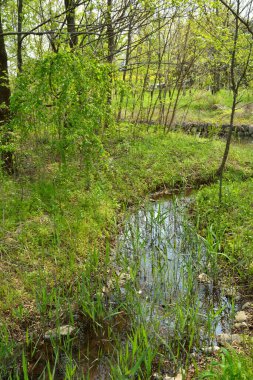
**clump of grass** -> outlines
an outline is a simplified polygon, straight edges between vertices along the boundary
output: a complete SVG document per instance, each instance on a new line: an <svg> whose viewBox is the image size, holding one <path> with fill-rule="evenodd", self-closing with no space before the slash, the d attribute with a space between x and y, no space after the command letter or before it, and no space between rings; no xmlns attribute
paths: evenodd
<svg viewBox="0 0 253 380"><path fill-rule="evenodd" d="M253 236L251 232L251 227L253 216L253 212L251 195L253 190L253 181L250 179L244 182L228 182L224 184L223 198L221 206L219 205L218 196L218 185L213 185L207 188L204 188L197 193L196 200L196 215L198 219L199 227L200 231L203 236L212 235L214 242L220 253L219 258L228 262L234 269L235 273L239 274L240 280L246 280L249 287L252 283L253 269L253 256L252 252L253 242ZM210 235L210 227L212 231Z"/></svg>
<svg viewBox="0 0 253 380"><path fill-rule="evenodd" d="M226 380L249 380L253 378L253 370L252 359L249 357L232 350L228 350L223 348L220 356L220 360L212 362L209 369L203 372L199 377L201 379Z"/></svg>
<svg viewBox="0 0 253 380"><path fill-rule="evenodd" d="M139 326L134 329L128 336L126 341L123 343L119 341L120 345L117 348L117 353L116 360L111 360L111 378L116 380L117 379L121 380L126 379L144 379L142 378L150 379L152 372L152 364L156 354L157 349L155 341L151 342L148 332L144 326Z"/></svg>

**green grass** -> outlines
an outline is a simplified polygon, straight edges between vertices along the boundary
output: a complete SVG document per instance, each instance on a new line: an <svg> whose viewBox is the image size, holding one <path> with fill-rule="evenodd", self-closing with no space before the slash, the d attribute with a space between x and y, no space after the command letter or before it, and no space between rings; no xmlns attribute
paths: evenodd
<svg viewBox="0 0 253 380"><path fill-rule="evenodd" d="M252 358L248 357L243 354L239 354L234 350L230 350L223 349L220 357L220 361L213 361L209 367L209 369L203 372L199 378L202 379L225 380L249 380L253 378L253 371Z"/></svg>
<svg viewBox="0 0 253 380"><path fill-rule="evenodd" d="M56 169L49 171L47 167L40 179L13 180L2 176L0 205L1 219L1 288L0 315L11 319L14 326L16 318L13 314L17 307L25 302L36 313L35 301L38 288L44 283L49 287L64 288L71 286L73 279L84 269L86 256L95 249L104 250L106 242L117 232L116 221L120 211L130 204L141 202L146 195L159 189L195 186L202 183L213 181L225 144L220 141L201 139L177 133L166 135L147 132L141 127L136 127L133 135L125 128L118 129L114 138L109 138L104 144L110 156L105 164L97 165L90 188L86 190L86 176L74 162L65 169ZM233 146L225 175L228 180L237 179L241 180L253 174L253 153L250 146Z"/></svg>
<svg viewBox="0 0 253 380"><path fill-rule="evenodd" d="M218 196L218 185L213 185L200 190L197 194L197 202L196 213L198 220L200 232L205 237L209 234L211 229L217 245L221 253L220 257L229 263L229 267L234 269L236 274L240 279L245 281L252 290L253 278L253 256L252 252L253 242L252 224L253 216L253 206L252 202L253 186L253 180L250 179L244 182L228 182L224 184L222 204L219 207Z"/></svg>
<svg viewBox="0 0 253 380"><path fill-rule="evenodd" d="M184 122L202 122L214 123L215 125L228 124L230 119L230 111L232 103L232 92L224 89L221 89L218 93L214 94L207 90L203 89L193 89L191 91L187 90L185 93L180 95L175 118L175 122L179 123ZM239 101L235 115L235 123L236 125L252 123L253 97L252 91L248 89L241 89L238 100ZM151 92L145 92L143 102L142 119L146 119L150 107L151 97ZM127 103L127 114L129 118L133 110L134 98L129 96ZM157 102L155 111L153 117L154 122L159 120L159 102ZM158 95L158 90L155 90L153 97L151 111ZM140 104L140 100L135 107L134 116L137 116ZM168 94L165 103L165 114L170 102ZM172 99L172 109L175 101L176 93ZM122 117L125 111L123 106ZM169 116L168 121L171 120Z"/></svg>
<svg viewBox="0 0 253 380"><path fill-rule="evenodd" d="M152 192L166 188L173 189L194 186L215 181L215 172L219 164L224 147L224 142L199 138L178 133L171 133L167 135L139 126L134 127L121 125L116 127L114 131L107 131L104 137L104 144L107 154L95 162L87 185L87 173L78 162L73 161L62 168L47 156L43 167L39 159L34 161L40 166L40 177L24 172L21 178L12 179L2 176L1 181L0 210L1 223L0 228L1 247L0 276L0 323L5 326L0 339L0 358L13 353L14 340L23 340L26 330L33 330L40 335L49 326L61 325L62 320L72 321L76 309L81 310L84 315L98 326L109 314L109 320L123 310L117 307L109 310L105 310L102 298L97 295L95 303L93 295L100 294L110 269L109 250L108 245L112 244L119 229L118 225L127 207L139 204ZM224 178L228 183L234 181L244 181L253 174L253 153L250 145L233 145ZM120 353L122 361L114 370L116 374L140 371L150 371L150 363L153 353L149 351L144 331L138 330L138 325L131 335L131 339L142 339L143 345L137 350L135 359L129 353L129 360L123 360L124 352ZM242 185L245 192L250 182L244 182ZM241 244L246 236L242 235Z"/></svg>

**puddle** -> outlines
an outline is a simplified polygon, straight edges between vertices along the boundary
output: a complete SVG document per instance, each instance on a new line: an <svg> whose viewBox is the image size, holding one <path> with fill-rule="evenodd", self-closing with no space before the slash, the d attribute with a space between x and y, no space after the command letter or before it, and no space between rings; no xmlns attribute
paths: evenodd
<svg viewBox="0 0 253 380"><path fill-rule="evenodd" d="M224 332L231 333L231 314L237 310L236 300L223 295L217 280L217 269L213 265L204 242L192 228L186 215L186 208L190 201L190 197L172 197L168 199L158 200L149 203L143 208L130 216L126 223L125 228L119 239L119 261L125 261L123 265L126 268L136 268L137 274L135 281L136 291L142 298L143 305L146 310L146 319L160 324L160 332L164 335L173 337L179 333L178 328L184 317L180 316L182 312L188 315L189 323L194 322L198 328L192 350L217 344L216 336ZM203 283L197 278L203 274L207 275L209 281Z"/></svg>
<svg viewBox="0 0 253 380"><path fill-rule="evenodd" d="M174 198L170 196L162 200L154 199L138 211L133 213L126 219L124 228L118 239L115 255L115 269L119 278L117 291L112 287L107 296L107 302L117 302L116 292L120 293L121 300L128 299L133 303L133 312L140 323L145 323L150 334L156 336L162 342L170 342L170 352L181 350L183 355L177 359L182 363L187 352L200 353L203 347L209 347L217 344L216 336L222 333L231 333L231 314L237 310L236 302L230 297L223 295L217 280L217 270L204 242L196 233L187 219L186 208L192 198L178 196ZM63 349L60 353L54 375L55 380L64 378L70 359L69 371L74 368L73 379L105 380L110 378L109 361L116 353L113 338L105 327L96 333L92 332L92 328L82 327L82 322L78 321L79 334L73 340L70 358ZM50 342L46 343L42 341L36 348L36 353L31 360L29 371L31 379L49 379L45 372L46 362L54 359L53 349ZM200 283L199 276L204 273L210 281ZM118 330L123 334L125 320ZM134 310L139 304L139 313Z"/></svg>
<svg viewBox="0 0 253 380"><path fill-rule="evenodd" d="M55 380L72 379L81 380L87 379L92 380L107 380L109 371L107 356L113 351L112 341L105 326L101 329L97 328L95 332L91 327L87 327L83 329L79 329L77 334L71 338L61 338L61 342L41 339L38 343L31 346L31 350L27 349L27 355L29 379L33 380L49 380L52 378ZM48 373L50 368L51 377Z"/></svg>

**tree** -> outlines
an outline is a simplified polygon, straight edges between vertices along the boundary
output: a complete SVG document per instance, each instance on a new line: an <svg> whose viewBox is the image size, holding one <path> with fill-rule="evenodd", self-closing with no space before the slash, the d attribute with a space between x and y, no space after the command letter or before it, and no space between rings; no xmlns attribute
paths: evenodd
<svg viewBox="0 0 253 380"><path fill-rule="evenodd" d="M18 72L21 72L22 70L23 59L22 58L22 30L23 12L23 0L17 0L18 16L18 25L17 32L18 30L17 41L17 64Z"/></svg>
<svg viewBox="0 0 253 380"><path fill-rule="evenodd" d="M252 0L248 1L243 8L244 13L246 16L247 17L243 17L241 14L241 11L238 15L237 9L235 11L234 6L237 8L238 4L237 0L236 1L235 3L232 1L228 3L227 1L223 0L219 0L221 4L222 4L232 13L234 17L238 19L242 25L244 25L249 33L253 36L253 28L251 20L252 7L253 3Z"/></svg>
<svg viewBox="0 0 253 380"><path fill-rule="evenodd" d="M9 126L10 116L10 108L9 110L11 92L10 90L8 72L8 61L6 49L5 42L3 34L2 19L2 6L0 3L0 120L1 142L1 154L2 164L7 173L12 174L14 170L13 163L13 155L11 150L9 146L11 140L10 136L11 131Z"/></svg>
<svg viewBox="0 0 253 380"><path fill-rule="evenodd" d="M232 136L234 125L234 119L237 103L238 105L238 98L239 90L243 80L245 79L248 70L252 52L252 38L249 39L247 35L243 34L240 37L240 24L241 2L240 0L236 0L236 10L237 11L233 12L234 18L234 26L233 39L231 51L230 73L231 79L231 88L233 95L233 99L231 109L229 129L225 148L221 163L217 171L220 181L219 199L221 203L222 197L222 184L223 174L229 153ZM246 53L243 57L241 54L244 50L241 48L245 46L245 44L248 44L248 49L246 49Z"/></svg>
<svg viewBox="0 0 253 380"><path fill-rule="evenodd" d="M78 44L78 37L76 32L75 17L75 1L73 0L64 0L65 8L66 12L67 28L69 35L69 45L71 49Z"/></svg>

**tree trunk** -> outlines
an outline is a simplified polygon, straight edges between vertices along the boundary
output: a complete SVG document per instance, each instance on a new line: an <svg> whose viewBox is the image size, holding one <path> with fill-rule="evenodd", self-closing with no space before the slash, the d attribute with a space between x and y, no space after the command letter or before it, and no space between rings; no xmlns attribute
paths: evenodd
<svg viewBox="0 0 253 380"><path fill-rule="evenodd" d="M229 154L230 147L234 123L234 117L236 108L237 100L237 92L234 92L233 97L233 102L231 110L230 123L229 130L227 138L225 150L223 156L222 161L218 170L217 169L217 174L219 178L219 203L221 203L222 197L222 190L223 174L228 156Z"/></svg>
<svg viewBox="0 0 253 380"><path fill-rule="evenodd" d="M1 150L1 155L2 165L5 171L10 174L13 174L13 155L8 146L11 140L10 133L11 132L8 126L8 123L10 119L10 111L9 109L11 92L10 91L8 75L8 62L7 55L3 33L1 13L2 13L2 9L0 7L0 116Z"/></svg>
<svg viewBox="0 0 253 380"><path fill-rule="evenodd" d="M76 33L75 19L74 0L64 0L65 6L66 11L68 11L66 14L67 25L67 29L69 34L69 45L71 49L75 47L78 43L78 37Z"/></svg>
<svg viewBox="0 0 253 380"><path fill-rule="evenodd" d="M22 28L23 14L22 16L23 8L23 0L17 0L18 14L18 26L17 45L17 64L18 72L21 72L22 70L22 63L23 65L22 58L22 38L21 31L22 33Z"/></svg>
<svg viewBox="0 0 253 380"><path fill-rule="evenodd" d="M107 113L105 123L105 128L109 128L108 127L110 123L111 114L112 96L112 65L114 57L114 35L112 19L112 0L107 0L106 24L107 26L106 32L107 38L107 61L109 65L109 79L107 97Z"/></svg>
<svg viewBox="0 0 253 380"><path fill-rule="evenodd" d="M219 176L219 202L221 205L222 197L222 189L223 175L225 167L229 153L232 136L233 129L234 123L234 119L237 101L238 91L240 84L242 80L245 75L249 61L249 56L247 62L247 63L239 79L236 80L236 76L235 71L237 62L236 61L237 44L238 40L239 28L239 19L238 17L240 9L240 0L237 0L237 8L235 22L234 39L233 44L233 48L231 58L231 64L230 71L232 87L233 97L233 101L231 110L230 123L229 130L227 138L226 145L221 163L217 171L217 175Z"/></svg>
<svg viewBox="0 0 253 380"><path fill-rule="evenodd" d="M237 98L237 93L234 93L233 100L233 102L231 110L230 121L229 130L227 138L226 145L223 156L222 161L218 170L217 171L217 175L220 176L221 176L224 170L226 162L228 157L230 146L232 135L234 123L234 118L236 106Z"/></svg>
<svg viewBox="0 0 253 380"><path fill-rule="evenodd" d="M132 29L131 20L129 23L128 33L127 42L126 56L124 65L123 70L123 76L122 78L124 85L126 81L126 77L128 66L130 56L130 52L132 35ZM124 94L121 90L119 103L119 107L117 119L119 122L121 118L122 106L124 98Z"/></svg>

